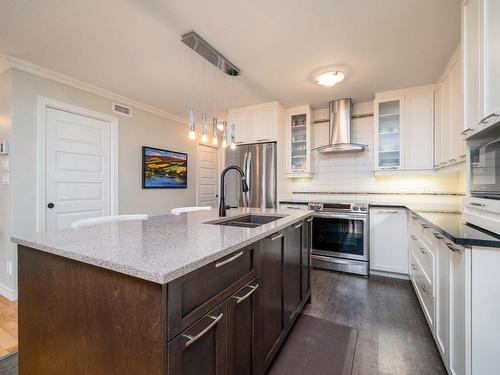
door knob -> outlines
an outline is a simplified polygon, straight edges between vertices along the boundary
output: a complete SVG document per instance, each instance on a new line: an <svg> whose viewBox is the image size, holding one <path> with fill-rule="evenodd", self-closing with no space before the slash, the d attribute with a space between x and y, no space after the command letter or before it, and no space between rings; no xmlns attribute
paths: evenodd
<svg viewBox="0 0 500 375"><path fill-rule="evenodd" d="M48 203L47 207L50 209L54 208L55 204L54 206L54 203L50 202L52 203Z"/></svg>

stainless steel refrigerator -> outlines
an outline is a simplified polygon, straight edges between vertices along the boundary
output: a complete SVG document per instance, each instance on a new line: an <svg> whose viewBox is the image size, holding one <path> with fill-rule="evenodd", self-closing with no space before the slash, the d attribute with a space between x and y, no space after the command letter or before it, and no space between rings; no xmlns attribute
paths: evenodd
<svg viewBox="0 0 500 375"><path fill-rule="evenodd" d="M243 193L241 189L241 179L239 175L230 170L231 176L227 175L226 182L226 204L234 207L277 208L277 147L276 142L237 145L235 149L227 148L225 162L226 166L232 165L236 165L243 169L249 188L249 192Z"/></svg>

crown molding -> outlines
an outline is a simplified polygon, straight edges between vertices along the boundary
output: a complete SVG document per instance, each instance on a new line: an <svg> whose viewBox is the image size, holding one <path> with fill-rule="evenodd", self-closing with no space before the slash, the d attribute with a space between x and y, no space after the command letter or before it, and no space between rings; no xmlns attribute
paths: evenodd
<svg viewBox="0 0 500 375"><path fill-rule="evenodd" d="M32 74L91 93L111 100L115 102L139 109L180 123L187 123L187 119L177 115L158 108L124 96L120 95L99 87L57 72L8 55L2 55L0 58L0 73L10 68L14 68Z"/></svg>

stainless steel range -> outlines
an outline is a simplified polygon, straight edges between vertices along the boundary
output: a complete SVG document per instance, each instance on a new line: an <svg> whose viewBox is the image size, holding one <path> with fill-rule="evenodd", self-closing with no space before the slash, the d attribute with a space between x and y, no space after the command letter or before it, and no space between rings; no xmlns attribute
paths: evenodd
<svg viewBox="0 0 500 375"><path fill-rule="evenodd" d="M309 209L315 211L312 227L312 266L315 267L358 274L368 276L369 268L369 205L364 203L325 203L309 202Z"/></svg>

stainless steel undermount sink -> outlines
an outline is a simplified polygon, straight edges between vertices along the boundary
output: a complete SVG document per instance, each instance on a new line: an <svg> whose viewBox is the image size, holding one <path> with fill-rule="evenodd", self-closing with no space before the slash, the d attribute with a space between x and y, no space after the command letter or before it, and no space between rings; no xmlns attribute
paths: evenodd
<svg viewBox="0 0 500 375"><path fill-rule="evenodd" d="M285 217L287 215L263 215L250 214L242 216L208 222L210 224L228 226L244 227L249 228L255 228L260 226L280 219Z"/></svg>

